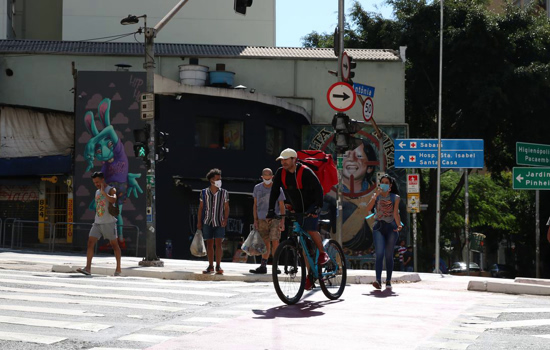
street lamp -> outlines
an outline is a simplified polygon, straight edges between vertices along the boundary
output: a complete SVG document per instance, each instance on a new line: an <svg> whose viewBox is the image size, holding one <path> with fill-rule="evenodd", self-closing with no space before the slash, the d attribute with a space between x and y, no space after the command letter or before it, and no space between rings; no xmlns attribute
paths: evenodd
<svg viewBox="0 0 550 350"><path fill-rule="evenodd" d="M147 171L146 200L146 223L147 227L146 234L146 256L143 260L139 262L139 266L150 266L163 267L164 263L160 260L156 254L156 220L155 197L155 160L156 146L154 112L151 117L145 121L150 131L147 147L149 151L147 155L148 159L146 163ZM138 24L140 18L144 18L145 52L145 60L144 67L146 71L146 93L154 95L154 71L155 67L154 50L154 39L159 31L164 27L187 2L189 0L180 0L176 6L153 28L147 27L146 21L147 15L138 16L130 15L120 21L122 25Z"/></svg>
<svg viewBox="0 0 550 350"><path fill-rule="evenodd" d="M121 20L121 25L128 25L135 24L139 23L139 18L145 18L145 20L147 16L146 15L138 16L130 15L130 13L127 17Z"/></svg>

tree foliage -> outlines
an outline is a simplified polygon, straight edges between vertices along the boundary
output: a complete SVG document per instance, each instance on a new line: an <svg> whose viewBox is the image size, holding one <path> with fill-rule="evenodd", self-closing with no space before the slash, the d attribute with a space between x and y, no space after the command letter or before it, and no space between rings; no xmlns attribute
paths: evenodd
<svg viewBox="0 0 550 350"><path fill-rule="evenodd" d="M518 234L532 216L532 193L512 191L509 171L515 164L515 142L548 143L550 106L550 53L550 21L536 5L524 9L509 4L505 4L501 14L488 10L488 0L445 0L444 5L442 100L442 138L485 139L485 164L494 179L473 177L470 187L487 186L472 194L472 226L491 233L490 238L501 239L507 234ZM347 18L344 43L349 48L392 49L407 45L406 82L406 121L409 125L410 136L416 138L437 138L440 32L440 2L423 0L386 0L393 8L394 18L386 19L375 13L365 11L358 2L353 2ZM456 173L449 172L447 181L456 185L446 196L442 196L442 223L448 232L456 232L463 223L463 216L457 214L462 191L463 179L455 181ZM427 249L433 247L435 213L433 209L423 213L421 221L424 243ZM313 33L302 39L305 47L333 47L333 33ZM425 181L421 186L423 202L435 209L437 197L436 181ZM427 180L436 178L436 170L431 168L423 178ZM525 245L531 243L525 234Z"/></svg>

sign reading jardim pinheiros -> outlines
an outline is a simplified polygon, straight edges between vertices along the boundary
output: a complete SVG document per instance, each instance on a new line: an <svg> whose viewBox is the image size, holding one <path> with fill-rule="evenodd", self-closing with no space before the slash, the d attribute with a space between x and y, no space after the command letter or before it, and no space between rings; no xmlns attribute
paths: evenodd
<svg viewBox="0 0 550 350"><path fill-rule="evenodd" d="M513 189L538 190L550 190L550 167L513 167Z"/></svg>
<svg viewBox="0 0 550 350"><path fill-rule="evenodd" d="M518 165L545 166L550 166L550 145L528 143L522 142L516 142L516 161Z"/></svg>

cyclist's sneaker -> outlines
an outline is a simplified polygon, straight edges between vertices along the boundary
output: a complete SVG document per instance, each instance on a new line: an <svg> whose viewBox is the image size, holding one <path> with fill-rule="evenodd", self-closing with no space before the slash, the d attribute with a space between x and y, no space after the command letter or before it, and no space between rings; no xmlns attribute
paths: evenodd
<svg viewBox="0 0 550 350"><path fill-rule="evenodd" d="M307 290L308 291L313 289L314 285L312 278L309 276L307 276L305 286L305 290Z"/></svg>
<svg viewBox="0 0 550 350"><path fill-rule="evenodd" d="M210 266L208 266L206 270L203 271L203 274L209 274L214 272L214 268L211 264Z"/></svg>
<svg viewBox="0 0 550 350"><path fill-rule="evenodd" d="M324 252L320 254L318 260L318 264L323 265L327 263L330 259L327 253L325 252Z"/></svg>
<svg viewBox="0 0 550 350"><path fill-rule="evenodd" d="M374 281L373 284L372 284L375 289L381 289L381 282L379 281Z"/></svg>
<svg viewBox="0 0 550 350"><path fill-rule="evenodd" d="M258 268L254 269L250 269L249 271L250 273L259 274L266 274L267 272L267 267L265 266L259 266Z"/></svg>

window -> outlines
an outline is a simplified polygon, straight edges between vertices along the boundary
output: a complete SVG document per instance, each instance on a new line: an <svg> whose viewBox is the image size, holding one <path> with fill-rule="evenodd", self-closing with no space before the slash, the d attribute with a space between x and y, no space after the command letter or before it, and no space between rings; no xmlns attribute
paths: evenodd
<svg viewBox="0 0 550 350"><path fill-rule="evenodd" d="M195 144L196 147L207 148L216 148L236 150L244 150L244 142L243 138L244 126L244 122L210 117L196 117Z"/></svg>
<svg viewBox="0 0 550 350"><path fill-rule="evenodd" d="M281 129L270 126L266 126L266 153L270 155L279 155L279 153L283 148L284 137L283 136L283 130Z"/></svg>

